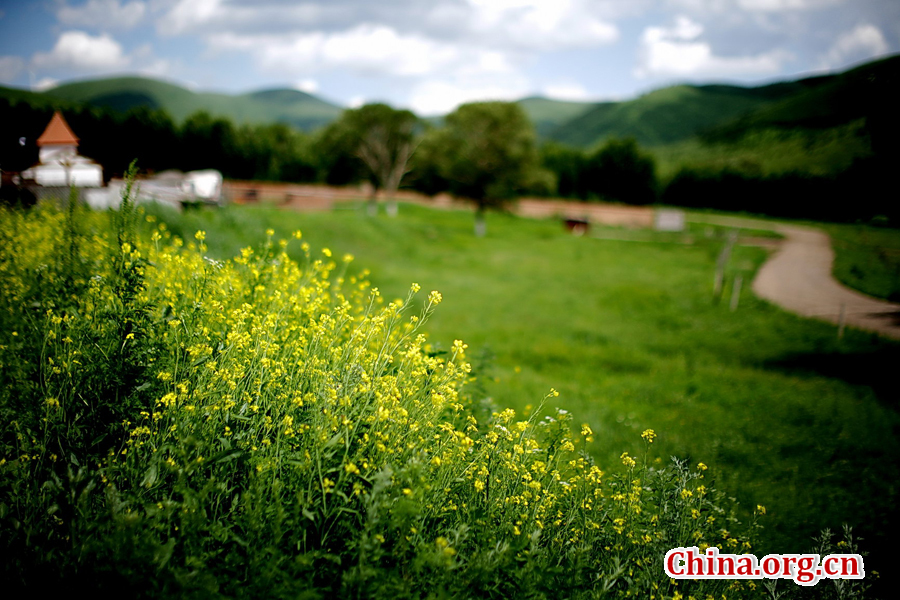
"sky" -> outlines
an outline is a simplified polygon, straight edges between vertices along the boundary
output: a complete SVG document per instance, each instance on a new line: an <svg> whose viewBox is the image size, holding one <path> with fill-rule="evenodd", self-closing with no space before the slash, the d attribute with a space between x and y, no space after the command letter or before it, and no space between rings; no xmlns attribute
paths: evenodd
<svg viewBox="0 0 900 600"><path fill-rule="evenodd" d="M534 95L577 101L622 100L675 83L732 83L751 85L834 71L900 51L900 0L176 0L0 0L0 85L43 91L61 82L133 73L166 80L197 90L237 93L291 86L346 107L379 101L427 115L447 113L461 103L478 100L512 100Z"/></svg>

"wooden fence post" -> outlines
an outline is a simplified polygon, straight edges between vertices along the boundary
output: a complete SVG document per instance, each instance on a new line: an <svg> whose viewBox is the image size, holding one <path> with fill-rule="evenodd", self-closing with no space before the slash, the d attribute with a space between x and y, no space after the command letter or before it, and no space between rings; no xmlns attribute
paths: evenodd
<svg viewBox="0 0 900 600"><path fill-rule="evenodd" d="M738 275L735 279L733 285L730 304L730 308L731 312L735 312L738 308L741 289L742 283L742 276Z"/></svg>
<svg viewBox="0 0 900 600"><path fill-rule="evenodd" d="M729 232L725 245L719 255L717 261L714 285L714 298L717 302L721 297L723 289L725 268L727 264L734 245L738 236L738 229L732 229Z"/></svg>

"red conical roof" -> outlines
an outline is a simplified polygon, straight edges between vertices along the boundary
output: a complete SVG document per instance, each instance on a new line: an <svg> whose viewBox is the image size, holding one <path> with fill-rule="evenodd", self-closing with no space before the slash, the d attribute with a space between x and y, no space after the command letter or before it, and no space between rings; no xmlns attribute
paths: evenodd
<svg viewBox="0 0 900 600"><path fill-rule="evenodd" d="M79 140L74 134L59 111L56 111L42 135L37 139L37 146L52 145L77 145Z"/></svg>

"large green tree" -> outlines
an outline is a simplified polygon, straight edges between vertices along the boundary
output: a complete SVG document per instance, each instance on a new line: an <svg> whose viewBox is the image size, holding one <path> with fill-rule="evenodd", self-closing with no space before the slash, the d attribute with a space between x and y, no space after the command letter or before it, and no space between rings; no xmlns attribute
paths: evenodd
<svg viewBox="0 0 900 600"><path fill-rule="evenodd" d="M199 111L190 115L181 127L180 160L181 168L186 171L213 168L217 169L227 176L239 169L239 165L244 159L239 152L238 141L234 125L230 120L212 115L205 111Z"/></svg>
<svg viewBox="0 0 900 600"><path fill-rule="evenodd" d="M587 157L582 150L551 141L547 141L542 144L540 151L542 165L556 176L557 180L556 195L566 198L578 198L585 199L589 196L585 186L584 173L586 169Z"/></svg>
<svg viewBox="0 0 900 600"><path fill-rule="evenodd" d="M449 181L450 191L456 195L469 199L476 204L475 235L482 236L486 232L485 213L488 208L496 208L523 191L533 188L546 172L541 169L532 125L519 104L503 102L478 102L462 105L446 117L444 129L437 139L443 147L441 162L442 175Z"/></svg>
<svg viewBox="0 0 900 600"><path fill-rule="evenodd" d="M603 199L641 205L650 204L656 201L658 192L655 171L655 162L652 156L642 153L633 137L624 139L612 139L588 158L582 177L582 185L589 194L594 194Z"/></svg>
<svg viewBox="0 0 900 600"><path fill-rule="evenodd" d="M409 161L415 149L418 119L411 111L395 109L385 104L376 103L345 111L337 122L333 123L324 137L331 140L336 149L344 152L348 151L361 162L373 186L369 204L369 213L374 214L377 210L377 193L381 189L388 199L388 214L395 215L397 211L395 195L403 177L409 169Z"/></svg>
<svg viewBox="0 0 900 600"><path fill-rule="evenodd" d="M239 165L240 169L231 176L237 178L270 181L280 181L303 182L315 181L318 174L317 166L311 146L311 139L307 134L281 123L264 125L244 124L237 129L238 146L243 159Z"/></svg>

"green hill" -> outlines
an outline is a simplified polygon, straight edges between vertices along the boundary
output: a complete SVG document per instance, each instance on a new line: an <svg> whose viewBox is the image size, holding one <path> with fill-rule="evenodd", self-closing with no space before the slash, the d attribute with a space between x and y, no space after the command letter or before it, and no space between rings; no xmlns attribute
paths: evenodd
<svg viewBox="0 0 900 600"><path fill-rule="evenodd" d="M596 103L555 100L542 97L528 97L517 102L527 114L534 125L538 136L543 138L565 123L582 115L594 107Z"/></svg>
<svg viewBox="0 0 900 600"><path fill-rule="evenodd" d="M793 172L817 176L832 176L845 171L857 162L879 157L889 164L896 164L900 134L900 116L896 110L900 99L900 55L865 64L840 74L803 79L792 84L798 90L778 100L762 103L753 110L700 131L694 137L652 148L658 162L660 175L665 181L685 166L709 170L726 169L767 176Z"/></svg>
<svg viewBox="0 0 900 600"><path fill-rule="evenodd" d="M62 101L48 96L43 93L20 89L0 86L0 98L8 100L10 104L16 104L22 102L38 108L48 107L61 108L68 108L78 106L77 102Z"/></svg>
<svg viewBox="0 0 900 600"><path fill-rule="evenodd" d="M806 79L796 82L802 87L798 92L777 101L764 104L742 116L703 132L703 137L711 141L735 140L752 133L770 129L793 130L819 130L843 126L858 120L875 118L878 122L896 121L895 114L900 97L900 55L868 63L840 74Z"/></svg>
<svg viewBox="0 0 900 600"><path fill-rule="evenodd" d="M192 113L203 110L217 116L229 118L238 123L263 123L280 122L305 130L311 130L326 124L339 116L342 108L301 91L288 89L268 90L239 95L204 92L194 92L174 84L140 77L123 77L64 84L35 96L106 107L123 112L139 106L167 111L176 121L181 122Z"/></svg>
<svg viewBox="0 0 900 600"><path fill-rule="evenodd" d="M681 85L659 89L629 101L600 103L581 115L561 125L549 133L550 138L571 145L585 147L594 145L608 137L633 137L643 146L658 146L687 139L701 131L736 117L766 103L786 97L803 89L801 83L781 83L757 88L722 85L693 86Z"/></svg>
<svg viewBox="0 0 900 600"><path fill-rule="evenodd" d="M265 122L271 119L271 115L275 114L279 115L277 121L308 131L326 125L340 116L344 109L305 92L292 89L270 89L251 93L236 97L247 104L248 119L257 122Z"/></svg>
<svg viewBox="0 0 900 600"><path fill-rule="evenodd" d="M656 90L629 101L600 103L545 133L548 138L577 147L591 147L610 137L634 137L642 146L657 147L687 142L699 136L711 143L733 142L751 134L757 135L765 130L822 132L838 127L845 127L857 120L875 118L881 123L893 122L899 87L900 55L861 65L839 74L813 77L755 87L724 85L677 85Z"/></svg>

